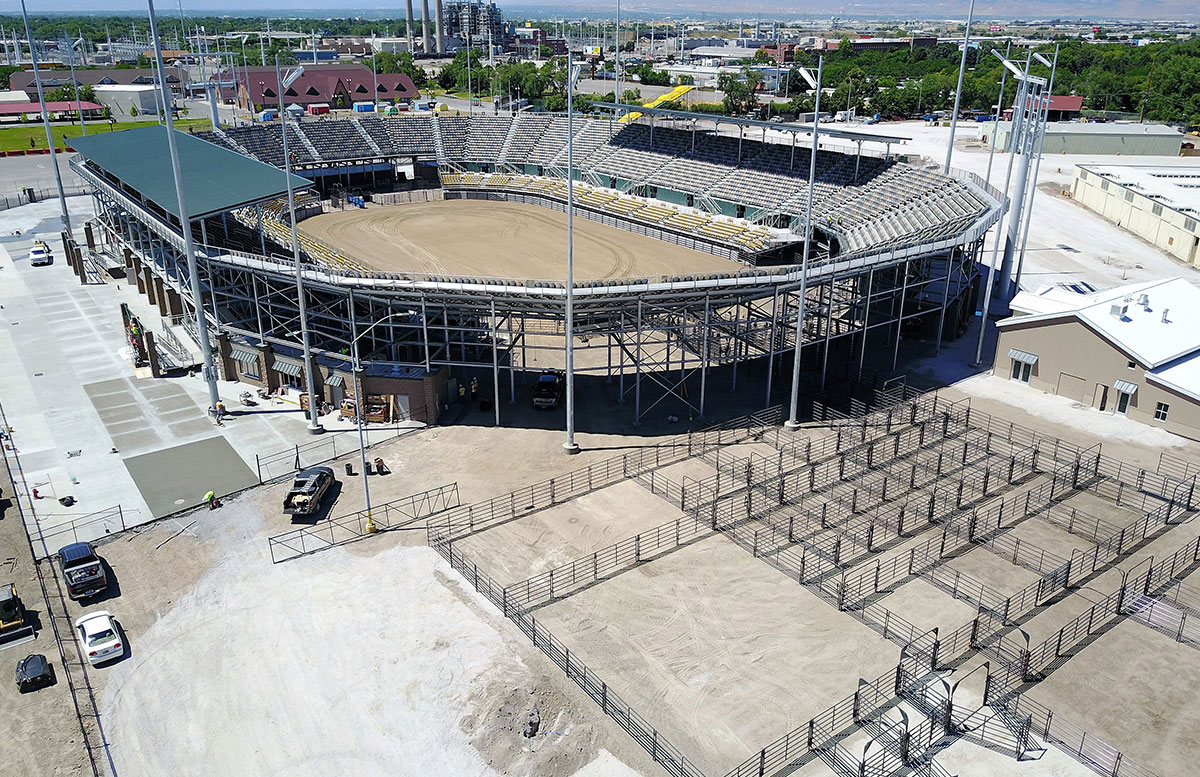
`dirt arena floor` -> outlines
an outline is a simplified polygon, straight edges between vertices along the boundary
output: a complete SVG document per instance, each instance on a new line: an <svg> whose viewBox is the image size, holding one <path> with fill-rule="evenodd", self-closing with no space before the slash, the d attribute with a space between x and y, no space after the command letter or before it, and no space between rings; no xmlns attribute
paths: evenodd
<svg viewBox="0 0 1200 777"><path fill-rule="evenodd" d="M380 271L564 280L566 255L566 214L533 205L475 200L449 200L325 213L301 222L300 230ZM578 281L702 273L731 273L746 269L742 264L576 217L574 224L574 275Z"/></svg>

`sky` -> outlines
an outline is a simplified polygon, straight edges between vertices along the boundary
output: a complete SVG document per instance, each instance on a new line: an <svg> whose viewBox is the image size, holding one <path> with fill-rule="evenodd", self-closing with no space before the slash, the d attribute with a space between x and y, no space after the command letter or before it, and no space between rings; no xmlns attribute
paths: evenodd
<svg viewBox="0 0 1200 777"><path fill-rule="evenodd" d="M748 0L624 0L621 11L630 18L639 13L654 16L738 15L791 18L810 15L817 18L866 16L911 19L965 19L969 0L954 2L919 0ZM1016 18L1062 18L1200 20L1200 5L1192 0L1072 0L977 0L976 17L982 20L1010 20ZM185 0L184 12L238 15L265 11L285 16L290 11L323 16L400 16L404 8L393 0L369 0L340 4L325 0L245 0L233 6L229 0ZM616 3L591 0L555 0L551 2L499 2L501 9L511 16L611 15ZM96 12L95 0L26 0L30 13L61 12ZM112 0L104 4L105 12L145 11L144 0ZM18 0L0 0L0 14L20 12ZM162 0L155 5L163 12L177 13L177 2Z"/></svg>

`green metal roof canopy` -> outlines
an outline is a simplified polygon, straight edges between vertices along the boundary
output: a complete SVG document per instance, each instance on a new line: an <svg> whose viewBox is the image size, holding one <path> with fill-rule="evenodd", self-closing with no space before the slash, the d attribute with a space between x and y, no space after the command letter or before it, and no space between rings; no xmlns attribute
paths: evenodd
<svg viewBox="0 0 1200 777"><path fill-rule="evenodd" d="M287 194L286 172L183 132L174 131L190 218L194 220ZM72 138L66 142L88 160L178 219L179 212L165 126L153 126ZM313 182L293 174L293 186L297 191L309 189Z"/></svg>

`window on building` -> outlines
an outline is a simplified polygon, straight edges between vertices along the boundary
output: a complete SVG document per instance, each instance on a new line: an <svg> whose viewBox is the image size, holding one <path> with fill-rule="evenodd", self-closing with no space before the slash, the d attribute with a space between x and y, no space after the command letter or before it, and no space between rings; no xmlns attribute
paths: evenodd
<svg viewBox="0 0 1200 777"><path fill-rule="evenodd" d="M1132 202L1134 198L1133 191L1127 191L1124 193L1124 197L1127 202Z"/></svg>
<svg viewBox="0 0 1200 777"><path fill-rule="evenodd" d="M254 380L262 380L259 371L259 366L257 361L251 362L246 362L238 361L240 376Z"/></svg>
<svg viewBox="0 0 1200 777"><path fill-rule="evenodd" d="M1195 219L1187 218L1184 222L1184 230L1191 232L1195 232L1197 227L1197 222Z"/></svg>
<svg viewBox="0 0 1200 777"><path fill-rule="evenodd" d="M1106 180L1101 183L1101 189L1104 191L1108 191L1109 187L1109 181Z"/></svg>
<svg viewBox="0 0 1200 777"><path fill-rule="evenodd" d="M1127 414L1131 401L1132 395L1122 391L1118 391L1118 398L1115 410L1118 414Z"/></svg>
<svg viewBox="0 0 1200 777"><path fill-rule="evenodd" d="M1169 404L1157 401L1154 413L1154 418L1159 421L1166 421L1169 413Z"/></svg>
<svg viewBox="0 0 1200 777"><path fill-rule="evenodd" d="M1032 365L1021 361L1013 360L1012 365L1011 379L1025 383L1029 383L1031 377Z"/></svg>
<svg viewBox="0 0 1200 777"><path fill-rule="evenodd" d="M1161 204L1154 204L1152 207L1152 214L1155 216L1161 216L1163 208Z"/></svg>
<svg viewBox="0 0 1200 777"><path fill-rule="evenodd" d="M1081 169L1080 174L1080 179L1083 180L1087 180L1088 176L1088 172L1085 170Z"/></svg>
<svg viewBox="0 0 1200 777"><path fill-rule="evenodd" d="M1127 362L1127 368L1133 370L1131 369L1136 369L1136 362L1130 360L1128 361Z"/></svg>

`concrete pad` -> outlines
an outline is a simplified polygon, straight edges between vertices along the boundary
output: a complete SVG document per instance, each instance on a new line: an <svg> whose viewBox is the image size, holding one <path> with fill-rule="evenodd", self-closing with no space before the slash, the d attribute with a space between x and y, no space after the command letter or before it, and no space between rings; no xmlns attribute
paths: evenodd
<svg viewBox="0 0 1200 777"><path fill-rule="evenodd" d="M154 516L159 517L202 503L204 494L210 490L220 494L233 492L257 483L257 477L223 437L214 437L139 456L125 459L124 463Z"/></svg>

